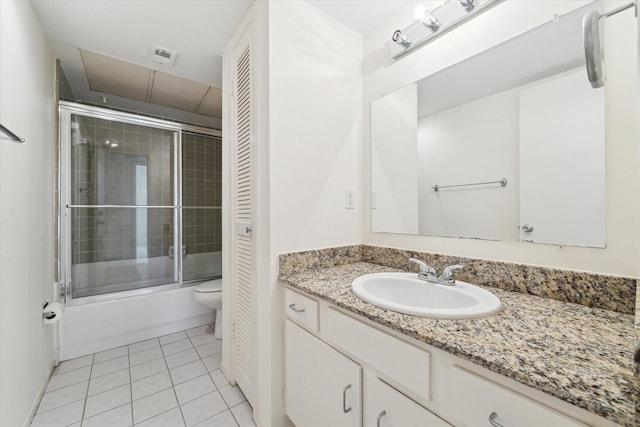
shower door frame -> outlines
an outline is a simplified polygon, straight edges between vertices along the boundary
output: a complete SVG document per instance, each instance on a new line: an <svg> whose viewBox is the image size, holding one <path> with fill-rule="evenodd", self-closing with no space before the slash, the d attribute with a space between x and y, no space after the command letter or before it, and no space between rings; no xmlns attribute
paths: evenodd
<svg viewBox="0 0 640 427"><path fill-rule="evenodd" d="M183 264L182 249L183 245L182 184L182 132L187 132L222 138L221 130L186 124L88 105L65 101L59 101L59 150L58 179L60 191L57 202L59 206L58 237L58 272L60 301L70 305L77 305L122 298L176 289L190 283L199 281L199 279L183 281ZM72 263L71 208L88 206L92 208L105 207L130 207L117 205L73 205L71 198L71 115L77 115L130 124L151 127L175 132L175 140L173 146L173 165L174 175L172 184L174 193L172 206L154 206L142 205L138 208L149 209L171 209L175 212L174 223L174 245L175 267L177 271L177 281L167 284L142 287L136 289L83 297L73 297L73 284L71 280ZM214 206L205 206L204 208L222 208Z"/></svg>

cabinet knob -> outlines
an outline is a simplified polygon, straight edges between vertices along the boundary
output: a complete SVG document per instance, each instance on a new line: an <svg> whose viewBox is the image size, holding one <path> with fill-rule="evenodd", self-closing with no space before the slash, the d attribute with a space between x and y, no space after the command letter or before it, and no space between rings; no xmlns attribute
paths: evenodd
<svg viewBox="0 0 640 427"><path fill-rule="evenodd" d="M353 409L350 407L346 408L346 392L353 386L350 384L343 389L343 412L346 413L350 412Z"/></svg>
<svg viewBox="0 0 640 427"><path fill-rule="evenodd" d="M495 427L504 427L504 426L496 421L497 416L498 416L496 412L492 412L489 417L489 421L492 426Z"/></svg>
<svg viewBox="0 0 640 427"><path fill-rule="evenodd" d="M378 414L377 419L376 426L379 427L381 426L381 420L386 414L386 410L384 410Z"/></svg>

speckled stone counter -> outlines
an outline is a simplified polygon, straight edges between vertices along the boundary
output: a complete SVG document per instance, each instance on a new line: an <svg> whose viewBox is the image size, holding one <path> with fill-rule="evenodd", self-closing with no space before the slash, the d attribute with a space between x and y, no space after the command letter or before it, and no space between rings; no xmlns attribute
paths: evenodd
<svg viewBox="0 0 640 427"><path fill-rule="evenodd" d="M640 424L635 415L635 402L638 391L634 375L633 353L634 347L634 315L628 314L488 287L484 287L500 298L504 308L499 313L483 319L461 320L440 320L407 315L379 308L360 300L350 289L352 280L364 274L389 271L401 271L394 268L358 261L356 256L347 252L339 265L322 268L313 265L310 269L282 269L280 279L292 287L335 304L356 314L472 362L625 426L635 426Z"/></svg>

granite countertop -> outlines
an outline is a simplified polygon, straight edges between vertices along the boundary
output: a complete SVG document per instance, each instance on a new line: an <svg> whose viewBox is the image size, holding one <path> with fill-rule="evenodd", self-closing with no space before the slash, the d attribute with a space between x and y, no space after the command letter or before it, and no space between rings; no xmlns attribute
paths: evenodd
<svg viewBox="0 0 640 427"><path fill-rule="evenodd" d="M364 274L402 270L363 262L301 272L279 278L289 286L325 300L397 331L563 400L625 426L635 426L640 424L635 417L635 397L637 392L633 369L634 316L490 287L483 287L500 297L503 307L499 313L483 319L441 320L407 315L379 308L363 301L352 292L350 286L353 279Z"/></svg>

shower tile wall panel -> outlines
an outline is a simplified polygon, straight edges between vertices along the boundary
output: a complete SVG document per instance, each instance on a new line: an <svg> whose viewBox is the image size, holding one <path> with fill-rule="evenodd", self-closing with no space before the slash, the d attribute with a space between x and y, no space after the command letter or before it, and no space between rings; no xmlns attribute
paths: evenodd
<svg viewBox="0 0 640 427"><path fill-rule="evenodd" d="M219 138L193 134L183 133L182 142L183 214L183 243L186 247L187 254L190 254L221 251L221 219L222 159L222 144ZM201 208L205 207L214 209L189 209L195 207Z"/></svg>
<svg viewBox="0 0 640 427"><path fill-rule="evenodd" d="M73 154L72 203L82 205L136 205L173 206L173 132L88 117L76 116L82 136L87 139L87 143L72 146ZM136 244L136 209L98 208L80 208L73 218L72 230L73 264L132 259L137 257ZM173 212L169 209L147 209L146 213L147 219L147 257L169 256L169 249L173 244ZM136 167L146 168L146 181L136 187ZM117 141L117 147L108 146Z"/></svg>

